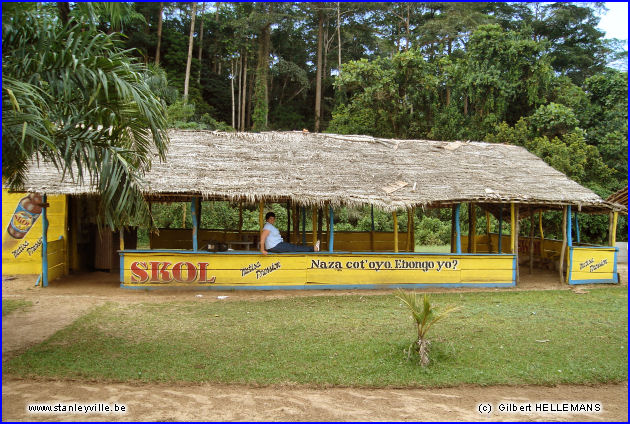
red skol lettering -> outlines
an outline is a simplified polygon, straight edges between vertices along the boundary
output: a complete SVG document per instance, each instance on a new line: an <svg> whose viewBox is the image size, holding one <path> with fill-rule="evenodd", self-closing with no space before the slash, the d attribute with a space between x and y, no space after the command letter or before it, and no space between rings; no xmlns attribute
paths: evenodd
<svg viewBox="0 0 630 424"><path fill-rule="evenodd" d="M138 283L142 283L146 282L149 278L147 271L147 266L146 262L142 262L136 261L131 264L131 274L132 272L131 282Z"/></svg>
<svg viewBox="0 0 630 424"><path fill-rule="evenodd" d="M191 283L196 281L199 283L213 283L217 280L215 276L209 277L208 272L209 263L205 262L199 262L196 267L193 263L185 261L175 263L171 268L172 263L168 262L152 261L148 262L136 261L131 264L131 283L168 283L172 282L183 283Z"/></svg>
<svg viewBox="0 0 630 424"><path fill-rule="evenodd" d="M167 269L171 264L170 262L166 262L150 261L151 269L151 278L150 282L155 283L167 283L172 281L173 279L171 275L169 270Z"/></svg>
<svg viewBox="0 0 630 424"><path fill-rule="evenodd" d="M183 282L187 283L195 281L197 277L197 270L192 263L188 262L177 262L173 267L172 273L174 278L176 282ZM187 277L185 278L182 277L182 267L185 265L187 269Z"/></svg>

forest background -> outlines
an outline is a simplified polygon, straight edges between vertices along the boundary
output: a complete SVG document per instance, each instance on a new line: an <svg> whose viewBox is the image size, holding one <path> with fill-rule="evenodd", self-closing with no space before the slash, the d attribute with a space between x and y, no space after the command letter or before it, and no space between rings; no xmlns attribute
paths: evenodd
<svg viewBox="0 0 630 424"><path fill-rule="evenodd" d="M166 107L169 127L185 129L215 129L231 131L302 130L406 139L473 140L521 145L560 171L604 198L627 185L627 52L622 40L610 39L597 27L604 3L359 3L319 2L305 3L175 2L95 4L88 8L80 3L3 3L3 18L30 9L43 19L89 19L104 33L119 33L118 42L135 59L148 65L147 82ZM450 239L450 210L419 210L415 223L417 244L447 244ZM235 228L238 221L238 208L225 202L203 202L202 228ZM184 204L152 205L158 227L191 227L191 220ZM370 230L370 208L337 210L335 230ZM581 216L582 241L601 243L607 238L607 216ZM390 214L375 211L375 230L391 231L394 225ZM244 214L243 229L258 229L257 212L251 204ZM561 235L559 214L545 215L551 237ZM621 218L617 240L627 240L627 218ZM281 205L273 205L281 227L287 215ZM400 219L399 230L406 231L406 220Z"/></svg>

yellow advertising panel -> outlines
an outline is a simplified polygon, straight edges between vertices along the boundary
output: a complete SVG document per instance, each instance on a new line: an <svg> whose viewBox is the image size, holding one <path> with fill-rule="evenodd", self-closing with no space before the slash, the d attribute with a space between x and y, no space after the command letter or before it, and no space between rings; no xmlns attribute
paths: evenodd
<svg viewBox="0 0 630 424"><path fill-rule="evenodd" d="M194 286L212 287L229 286L270 288L274 286L306 286L310 285L347 286L418 284L480 285L489 286L514 285L514 255L435 255L329 254L286 254L265 256L258 254L184 253L140 251L123 252L123 266L121 272L123 287Z"/></svg>
<svg viewBox="0 0 630 424"><path fill-rule="evenodd" d="M617 249L614 247L569 247L569 255L571 263L569 267L570 271L567 276L569 284L584 284L601 282L606 283L618 283L617 266Z"/></svg>
<svg viewBox="0 0 630 424"><path fill-rule="evenodd" d="M3 188L2 201L2 221L3 229L2 252L2 262L3 274L41 274L42 224L42 196L36 193L11 193ZM46 212L49 224L48 231L48 241L59 239L64 233L67 217L65 196L47 196L48 207Z"/></svg>

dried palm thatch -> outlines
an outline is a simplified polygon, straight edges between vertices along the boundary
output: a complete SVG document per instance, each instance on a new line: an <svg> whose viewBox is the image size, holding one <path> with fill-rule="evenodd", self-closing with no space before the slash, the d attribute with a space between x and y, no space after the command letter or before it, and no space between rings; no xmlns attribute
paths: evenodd
<svg viewBox="0 0 630 424"><path fill-rule="evenodd" d="M294 132L236 133L172 130L169 134L171 140L166 162L162 163L155 159L152 169L146 175L145 193L152 199L199 195L206 199L219 198L254 202L259 200L272 201L291 200L302 205L324 206L328 204L356 206L368 204L390 211L400 208L446 206L462 202L495 203L516 202L548 208L571 204L587 211L608 211L616 207L549 166L522 147L476 142L443 142L439 141L378 139L374 137ZM95 192L93 187L61 179L61 175L53 166L41 163L32 165L25 189L53 194L85 194Z"/></svg>
<svg viewBox="0 0 630 424"><path fill-rule="evenodd" d="M622 208L621 212L627 215L628 195L628 186L612 194L607 198L607 202L613 203L618 205Z"/></svg>

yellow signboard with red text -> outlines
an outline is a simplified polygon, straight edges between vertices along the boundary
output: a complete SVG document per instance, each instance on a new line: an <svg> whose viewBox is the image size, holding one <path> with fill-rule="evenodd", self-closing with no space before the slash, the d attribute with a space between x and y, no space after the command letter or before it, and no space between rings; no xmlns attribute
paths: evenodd
<svg viewBox="0 0 630 424"><path fill-rule="evenodd" d="M2 223L3 227L2 250L2 274L39 274L42 270L41 252L42 248L42 196L36 193L11 193L3 188L2 201ZM48 221L48 241L56 240L63 236L67 220L66 203L66 196L47 196L48 207L46 212Z"/></svg>
<svg viewBox="0 0 630 424"><path fill-rule="evenodd" d="M153 251L127 251L122 254L121 282L123 287L160 287L177 286L237 288L246 287L263 289L313 286L335 288L354 286L431 285L478 286L495 287L515 285L515 263L513 255L476 255L352 254L348 253L330 254L285 254L264 256L259 254L236 254Z"/></svg>

